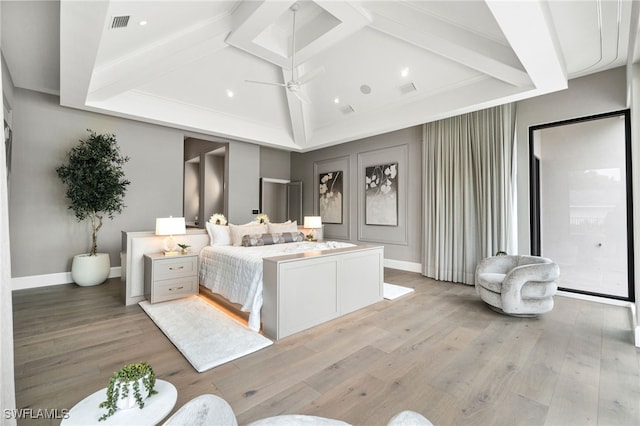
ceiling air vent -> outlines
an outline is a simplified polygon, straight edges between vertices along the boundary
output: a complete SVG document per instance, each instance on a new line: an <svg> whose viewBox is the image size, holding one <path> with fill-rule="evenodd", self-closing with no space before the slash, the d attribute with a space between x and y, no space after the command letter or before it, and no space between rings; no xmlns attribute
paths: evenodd
<svg viewBox="0 0 640 426"><path fill-rule="evenodd" d="M110 28L113 29L119 28L123 28L127 27L130 16L113 16Z"/></svg>

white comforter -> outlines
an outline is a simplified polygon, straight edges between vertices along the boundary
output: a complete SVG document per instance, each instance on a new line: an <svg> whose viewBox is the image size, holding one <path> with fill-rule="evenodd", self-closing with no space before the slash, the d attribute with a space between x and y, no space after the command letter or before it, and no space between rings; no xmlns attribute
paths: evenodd
<svg viewBox="0 0 640 426"><path fill-rule="evenodd" d="M201 284L231 301L242 305L242 311L249 312L249 327L257 332L260 328L260 312L263 301L262 295L263 285L263 258L313 251L332 249L353 246L353 244L329 241L330 242L306 242L279 244L251 247L221 246L207 246L200 251L200 259L199 280Z"/></svg>

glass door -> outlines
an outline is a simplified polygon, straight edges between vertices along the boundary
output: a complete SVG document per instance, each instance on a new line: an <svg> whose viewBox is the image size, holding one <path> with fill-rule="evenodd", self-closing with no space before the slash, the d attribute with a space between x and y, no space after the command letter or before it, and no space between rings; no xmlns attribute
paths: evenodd
<svg viewBox="0 0 640 426"><path fill-rule="evenodd" d="M593 117L534 127L530 130L532 233L532 253L553 259L560 266L561 274L559 285L563 290L633 301L633 290L631 198L630 136L628 110Z"/></svg>

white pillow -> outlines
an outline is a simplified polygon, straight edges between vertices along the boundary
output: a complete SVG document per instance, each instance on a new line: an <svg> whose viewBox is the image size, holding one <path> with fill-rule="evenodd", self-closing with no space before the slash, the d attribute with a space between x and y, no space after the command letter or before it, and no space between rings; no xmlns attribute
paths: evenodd
<svg viewBox="0 0 640 426"><path fill-rule="evenodd" d="M298 232L297 221L288 221L284 223L267 223L269 233L275 233L294 232Z"/></svg>
<svg viewBox="0 0 640 426"><path fill-rule="evenodd" d="M260 234L267 233L267 224L259 224L254 222L244 225L236 225L230 224L229 226L231 237L231 242L233 246L241 246L242 242L242 236L247 235Z"/></svg>
<svg viewBox="0 0 640 426"><path fill-rule="evenodd" d="M206 228L210 238L210 246L221 245L231 245L231 238L230 231L228 226L220 225L207 222L206 224Z"/></svg>

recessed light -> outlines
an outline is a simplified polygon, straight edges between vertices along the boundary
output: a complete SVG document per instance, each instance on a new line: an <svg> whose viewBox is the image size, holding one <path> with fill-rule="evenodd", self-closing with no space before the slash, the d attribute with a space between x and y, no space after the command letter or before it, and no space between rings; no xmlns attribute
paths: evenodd
<svg viewBox="0 0 640 426"><path fill-rule="evenodd" d="M334 98L333 102L336 104L339 104L340 102L340 101L339 97L335 97L337 98Z"/></svg>
<svg viewBox="0 0 640 426"><path fill-rule="evenodd" d="M409 69L410 68L406 67L401 70L401 76L403 77L407 77L409 74Z"/></svg>
<svg viewBox="0 0 640 426"><path fill-rule="evenodd" d="M234 96L234 92L232 90L228 89L227 88L226 93L229 98L232 98Z"/></svg>
<svg viewBox="0 0 640 426"><path fill-rule="evenodd" d="M147 21L145 20L141 20L139 23L140 26L144 26L147 25Z"/></svg>

